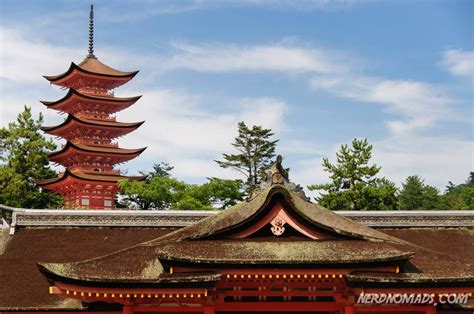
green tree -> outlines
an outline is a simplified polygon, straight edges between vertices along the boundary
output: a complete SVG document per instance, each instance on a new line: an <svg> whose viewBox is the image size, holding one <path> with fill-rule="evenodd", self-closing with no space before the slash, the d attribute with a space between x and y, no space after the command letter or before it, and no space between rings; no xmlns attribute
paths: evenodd
<svg viewBox="0 0 474 314"><path fill-rule="evenodd" d="M273 162L272 160L275 156L275 151L278 140L273 140L272 137L275 134L269 129L265 129L261 126L254 125L250 129L243 121L238 124L238 135L232 144L238 152L237 154L223 154L223 161L216 161L219 166L223 168L231 168L243 174L246 178L244 185L245 190L248 195L259 185L266 172Z"/></svg>
<svg viewBox="0 0 474 314"><path fill-rule="evenodd" d="M394 183L384 178L376 178L381 168L375 164L369 165L370 160L372 156L372 146L368 143L367 139L362 140L354 139L351 147L345 144L342 145L340 150L336 154L336 163L331 163L328 158L323 158L323 167L325 171L330 173L331 182L326 184L312 185L307 187L311 190L322 191L321 196L315 199L322 205L332 210L392 210L397 209L396 188Z"/></svg>
<svg viewBox="0 0 474 314"><path fill-rule="evenodd" d="M144 181L135 181L121 180L118 184L121 189L120 204L124 207L139 209L156 209L160 210L169 209L194 210L205 210L228 207L243 199L244 195L242 191L242 181L238 180L228 180L213 178L208 179L208 182L200 185L196 184L188 184L171 177L169 171L174 168L165 163L155 164L153 171L143 174L149 174L148 178Z"/></svg>
<svg viewBox="0 0 474 314"><path fill-rule="evenodd" d="M465 183L457 185L454 185L450 182L449 188L446 193L442 196L444 203L445 208L451 210L474 210L474 172L470 172L469 176Z"/></svg>
<svg viewBox="0 0 474 314"><path fill-rule="evenodd" d="M153 170L148 172L141 171L140 173L147 176L147 179L150 179L154 177L168 177L172 176L170 172L175 168L168 163L164 162L158 162L160 163L155 163L153 166Z"/></svg>
<svg viewBox="0 0 474 314"><path fill-rule="evenodd" d="M57 146L50 140L46 140L40 132L40 127L43 121L43 116L40 114L37 120L32 117L31 108L25 106L23 112L18 115L16 121L11 123L6 127L0 129L0 147L1 151L0 162L0 203L14 207L33 208L57 208L62 206L62 198L58 195L48 191L43 190L34 183L34 179L46 179L55 177L58 174L49 168L48 152L54 150Z"/></svg>
<svg viewBox="0 0 474 314"><path fill-rule="evenodd" d="M236 204L237 202L242 201L245 195L242 189L243 184L241 180L230 180L215 178L209 178L207 182L201 185L193 185L189 190L188 194L197 199L203 204L210 206L213 208L218 208L223 209Z"/></svg>
<svg viewBox="0 0 474 314"><path fill-rule="evenodd" d="M442 199L439 193L438 189L432 186L425 184L423 179L419 175L414 175L408 177L402 185L402 188L398 196L399 199L400 209L405 210L429 210L442 209L443 207Z"/></svg>
<svg viewBox="0 0 474 314"><path fill-rule="evenodd" d="M161 177L157 176L145 181L139 181L121 180L117 183L121 190L121 197L120 202L124 204L127 207L146 210L151 209L169 209L180 200L187 188L185 183L170 177Z"/></svg>

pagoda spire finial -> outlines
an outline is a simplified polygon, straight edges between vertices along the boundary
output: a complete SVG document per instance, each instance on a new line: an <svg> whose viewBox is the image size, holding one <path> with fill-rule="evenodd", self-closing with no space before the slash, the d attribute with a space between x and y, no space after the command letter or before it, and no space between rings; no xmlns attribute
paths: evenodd
<svg viewBox="0 0 474 314"><path fill-rule="evenodd" d="M93 58L95 58L94 51L94 17L93 4L92 2L90 6L89 25L89 42L88 57Z"/></svg>

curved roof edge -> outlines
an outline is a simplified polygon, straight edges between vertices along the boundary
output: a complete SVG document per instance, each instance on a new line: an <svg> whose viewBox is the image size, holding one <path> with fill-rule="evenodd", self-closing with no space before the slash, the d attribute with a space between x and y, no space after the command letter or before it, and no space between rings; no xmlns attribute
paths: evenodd
<svg viewBox="0 0 474 314"><path fill-rule="evenodd" d="M97 101L118 102L131 102L133 103L139 100L142 96L142 95L130 97L105 97L90 95L85 94L71 88L70 87L66 95L62 98L56 101L39 101L43 104L49 107L60 103L67 100L74 95L79 97Z"/></svg>
<svg viewBox="0 0 474 314"><path fill-rule="evenodd" d="M145 278L121 278L118 280L122 283L149 285L151 284L160 286L161 285L165 285L187 283L211 283L221 280L222 274L210 271L206 272L201 272L179 273L171 274L160 271L162 267L161 265L155 265L155 272L149 272L156 276ZM116 279L109 280L106 278L78 276L74 271L74 267L80 263L46 263L38 262L37 265L40 271L48 277L52 276L67 282L84 283L93 282L95 283L100 282L105 284L110 283L117 283Z"/></svg>
<svg viewBox="0 0 474 314"><path fill-rule="evenodd" d="M60 80L66 77L71 74L75 70L87 74L96 75L111 78L126 78L128 77L133 78L139 71L126 72L117 70L106 65L99 61L98 59L86 57L82 62L78 65L73 62L72 61L69 67L66 71L58 75L44 76L48 81L53 82Z"/></svg>
<svg viewBox="0 0 474 314"><path fill-rule="evenodd" d="M342 216L330 210L302 198L298 192L290 191L284 185L276 184L267 188L256 195L251 200L242 202L227 209L222 212L204 219L196 223L166 235L153 241L157 243L170 240L190 240L203 239L230 231L252 220L262 212L276 195L282 195L291 207L295 214L314 227L323 229L349 238L373 241L386 241L394 243L406 243L405 241L388 235Z"/></svg>
<svg viewBox="0 0 474 314"><path fill-rule="evenodd" d="M136 149L113 148L83 145L74 144L68 141L60 150L50 153L49 156L50 158L58 155L65 152L69 149L74 149L85 152L96 153L104 153L118 155L129 155L140 154L148 147L144 147Z"/></svg>
<svg viewBox="0 0 474 314"><path fill-rule="evenodd" d="M48 179L38 179L33 181L37 184L43 186L52 184L57 183L71 177L81 180L88 180L104 182L116 182L123 179L134 180L144 180L147 176L132 176L110 175L102 173L90 173L76 172L72 172L68 169L66 169L65 172L54 178Z"/></svg>
<svg viewBox="0 0 474 314"><path fill-rule="evenodd" d="M137 128L141 126L145 121L133 122L120 122L90 119L82 119L78 117L68 113L68 117L60 124L55 126L42 126L41 129L46 132L52 131L67 125L73 120L83 124L94 126L98 126L118 128Z"/></svg>

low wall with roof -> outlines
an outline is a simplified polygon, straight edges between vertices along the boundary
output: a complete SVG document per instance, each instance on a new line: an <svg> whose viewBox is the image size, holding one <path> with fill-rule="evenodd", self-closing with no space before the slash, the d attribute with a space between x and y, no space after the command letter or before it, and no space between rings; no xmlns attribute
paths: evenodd
<svg viewBox="0 0 474 314"><path fill-rule="evenodd" d="M209 216L219 213L221 211L183 211L161 210L100 210L38 209L23 209L0 205L1 219L3 228L10 228L10 234L14 234L16 228L41 226L45 227L60 226L81 227L79 226L96 227L183 227L189 225ZM378 228L395 228L474 227L474 211L365 211L361 212L353 211L338 211L339 214L371 227Z"/></svg>

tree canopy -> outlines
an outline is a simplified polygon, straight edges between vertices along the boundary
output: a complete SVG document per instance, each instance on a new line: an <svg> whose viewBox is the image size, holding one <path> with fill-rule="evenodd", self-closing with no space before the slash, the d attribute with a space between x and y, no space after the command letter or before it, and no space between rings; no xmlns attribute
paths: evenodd
<svg viewBox="0 0 474 314"><path fill-rule="evenodd" d="M372 156L372 147L366 139L361 140L353 139L351 148L344 143L336 154L336 163L331 163L327 157L323 158L323 169L330 174L331 183L312 185L308 187L311 190L322 191L322 196L315 198L321 205L333 210L392 210L397 209L396 188L394 183L384 178L380 178L376 177L381 168L375 164L369 164Z"/></svg>
<svg viewBox="0 0 474 314"><path fill-rule="evenodd" d="M0 147L1 151L0 162L0 203L10 206L28 208L56 208L62 206L62 199L59 195L41 189L34 183L33 179L47 179L57 176L56 172L49 168L48 153L57 147L51 140L46 140L40 132L40 127L43 121L43 116L40 114L36 120L32 117L31 108L25 106L23 111L17 117L16 121L12 122L6 127L0 129Z"/></svg>
<svg viewBox="0 0 474 314"><path fill-rule="evenodd" d="M457 185L452 184L448 188L446 192L443 196L443 203L444 209L453 210L474 210L474 172L470 172L469 176L465 183Z"/></svg>
<svg viewBox="0 0 474 314"><path fill-rule="evenodd" d="M408 177L402 185L402 188L398 196L399 200L400 208L404 210L429 210L440 209L443 207L442 203L442 199L438 191L435 187L427 185L421 177L417 175L413 175Z"/></svg>
<svg viewBox="0 0 474 314"><path fill-rule="evenodd" d="M121 180L118 184L122 191L119 201L123 206L138 209L155 209L162 210L171 209L194 210L206 210L218 208L225 208L234 204L243 199L242 184L241 180L229 180L210 178L205 184L189 184L172 177L169 172L174 168L166 163L159 163L154 165L154 170L148 173L141 172L149 175L145 181L137 181Z"/></svg>
<svg viewBox="0 0 474 314"><path fill-rule="evenodd" d="M232 145L238 152L237 154L223 154L223 161L216 161L218 165L224 168L231 168L243 174L246 178L244 185L245 191L249 196L255 188L259 185L266 172L273 162L272 160L275 156L276 145L279 140L272 139L273 134L271 129L266 129L261 126L254 125L250 129L243 121L238 124L238 135L235 139Z"/></svg>

